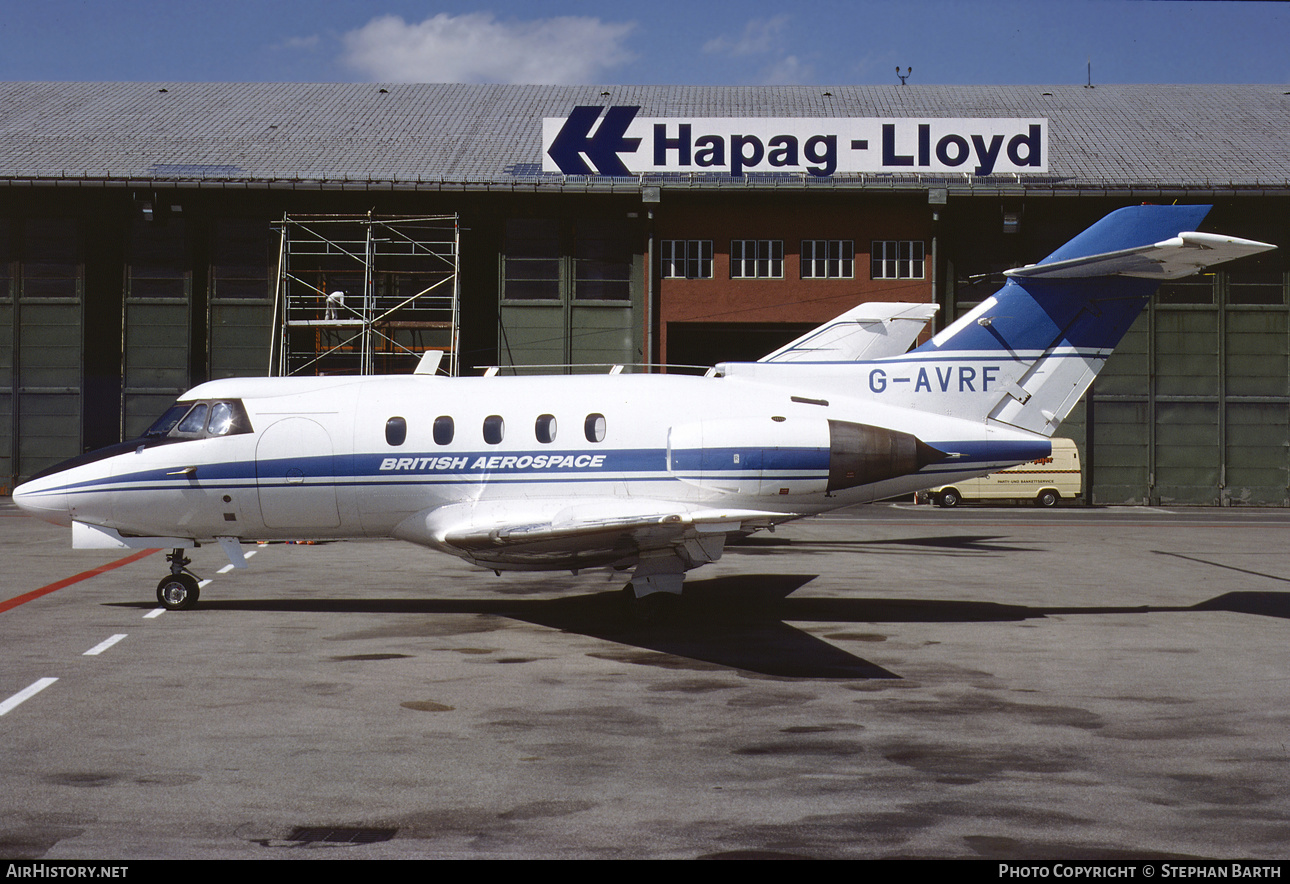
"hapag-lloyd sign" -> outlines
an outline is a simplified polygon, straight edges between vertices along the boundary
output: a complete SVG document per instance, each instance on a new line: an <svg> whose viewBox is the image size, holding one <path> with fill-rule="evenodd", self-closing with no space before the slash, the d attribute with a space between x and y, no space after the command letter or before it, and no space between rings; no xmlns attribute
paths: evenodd
<svg viewBox="0 0 1290 884"><path fill-rule="evenodd" d="M976 175L1048 172L1048 119L1015 118L656 118L638 117L639 106L611 106L601 119L601 106L577 106L568 117L543 119L543 170L574 175L627 176L651 172L717 172L739 177L748 172L806 173L820 178L842 173L881 173L938 172Z"/></svg>

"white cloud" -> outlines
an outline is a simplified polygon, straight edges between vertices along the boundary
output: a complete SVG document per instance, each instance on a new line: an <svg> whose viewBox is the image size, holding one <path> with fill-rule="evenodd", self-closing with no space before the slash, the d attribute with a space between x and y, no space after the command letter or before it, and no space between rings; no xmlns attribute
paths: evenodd
<svg viewBox="0 0 1290 884"><path fill-rule="evenodd" d="M744 59L761 67L756 75L748 73L748 80L768 85L809 82L814 75L812 66L787 50L785 33L790 21L788 16L783 15L765 19L750 20L738 35L720 35L706 42L702 48L705 53L724 56L734 59Z"/></svg>
<svg viewBox="0 0 1290 884"><path fill-rule="evenodd" d="M788 16L777 16L769 19L755 19L746 24L742 33L736 37L722 35L708 41L702 48L706 53L740 56L768 53L778 50L778 39L788 21Z"/></svg>
<svg viewBox="0 0 1290 884"><path fill-rule="evenodd" d="M568 16L526 21L497 21L490 12L456 15L438 14L416 25L394 15L382 16L343 36L346 64L381 82L436 82L574 84L594 82L600 72L631 60L634 56L622 45L635 23L606 23L597 18Z"/></svg>
<svg viewBox="0 0 1290 884"><path fill-rule="evenodd" d="M289 50L304 50L309 51L316 50L319 46L321 41L318 34L301 37L290 37L277 44L277 48Z"/></svg>
<svg viewBox="0 0 1290 884"><path fill-rule="evenodd" d="M800 60L796 55L785 55L761 71L760 80L763 85L775 85L800 84L812 82L814 77L814 70L812 66Z"/></svg>

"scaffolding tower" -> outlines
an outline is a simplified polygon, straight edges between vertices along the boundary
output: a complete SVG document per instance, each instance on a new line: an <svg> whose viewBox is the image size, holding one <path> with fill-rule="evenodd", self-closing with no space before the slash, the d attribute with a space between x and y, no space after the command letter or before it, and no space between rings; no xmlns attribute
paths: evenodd
<svg viewBox="0 0 1290 884"><path fill-rule="evenodd" d="M459 226L457 216L379 216L369 215L284 215L281 224L278 282L275 297L275 334L270 369L272 375L396 374L412 372L426 351L440 351L439 373L458 374L459 275Z"/></svg>

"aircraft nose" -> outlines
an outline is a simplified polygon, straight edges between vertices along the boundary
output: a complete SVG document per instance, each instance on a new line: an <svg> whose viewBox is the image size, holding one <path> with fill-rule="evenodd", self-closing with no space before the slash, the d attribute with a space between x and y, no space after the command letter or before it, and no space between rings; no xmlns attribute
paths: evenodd
<svg viewBox="0 0 1290 884"><path fill-rule="evenodd" d="M23 484L14 489L12 497L14 504L27 514L64 527L70 527L72 522L67 493L50 487L50 483L38 479Z"/></svg>

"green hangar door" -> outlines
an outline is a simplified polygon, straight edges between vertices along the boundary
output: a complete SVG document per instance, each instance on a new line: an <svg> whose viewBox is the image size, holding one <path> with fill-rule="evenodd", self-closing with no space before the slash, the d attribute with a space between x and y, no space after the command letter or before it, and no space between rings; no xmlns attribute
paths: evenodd
<svg viewBox="0 0 1290 884"><path fill-rule="evenodd" d="M1274 254L1254 266L1167 284L1130 331L1095 384L1092 400L1093 497L1095 503L1126 503L1290 506L1290 392L1287 387L1290 326L1282 255Z"/></svg>

